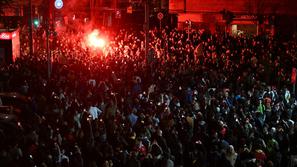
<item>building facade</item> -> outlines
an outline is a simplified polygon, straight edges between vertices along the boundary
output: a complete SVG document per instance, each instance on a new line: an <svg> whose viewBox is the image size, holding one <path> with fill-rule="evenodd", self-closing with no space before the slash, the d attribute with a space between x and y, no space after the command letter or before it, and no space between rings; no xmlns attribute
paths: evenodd
<svg viewBox="0 0 297 167"><path fill-rule="evenodd" d="M185 23L189 20L196 26L209 27L210 31L215 32L213 31L224 29L228 32L235 34L242 33L248 33L257 34L267 32L274 34L275 32L276 21L286 19L283 17L296 17L297 13L296 11L297 3L293 0L239 0L235 1L225 0L170 0L169 3L169 12L177 15L178 19L178 27L182 29L183 28L189 26ZM293 24L294 29L296 29L296 23Z"/></svg>

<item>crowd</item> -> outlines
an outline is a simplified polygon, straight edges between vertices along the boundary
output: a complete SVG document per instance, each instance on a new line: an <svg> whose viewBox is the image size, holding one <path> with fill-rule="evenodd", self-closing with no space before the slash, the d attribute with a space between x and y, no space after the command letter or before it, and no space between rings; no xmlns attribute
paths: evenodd
<svg viewBox="0 0 297 167"><path fill-rule="evenodd" d="M161 30L149 30L150 41L148 55L145 56L144 33L131 30L121 30L117 32L102 31L109 36L110 43L104 50L94 50L82 45L84 41L81 33L66 32L58 34L56 44L52 51L52 72L49 80L47 74L47 62L46 53L42 50L33 55L23 55L14 64L1 68L1 76L6 76L1 81L1 91L17 91L31 98L30 111L38 114L40 118L24 125L20 136L7 142L4 134L0 132L0 166L87 167L129 166L134 167L195 167L283 167L296 166L297 144L297 102L291 79L291 69L296 66L296 38L284 42L269 36L233 36L216 33L212 34L199 30L191 30L189 38L186 31L166 28Z"/></svg>

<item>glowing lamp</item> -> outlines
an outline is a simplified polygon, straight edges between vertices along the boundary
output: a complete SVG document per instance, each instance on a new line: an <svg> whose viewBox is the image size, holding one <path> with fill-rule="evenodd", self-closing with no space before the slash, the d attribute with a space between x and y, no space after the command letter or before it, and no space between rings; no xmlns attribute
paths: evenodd
<svg viewBox="0 0 297 167"><path fill-rule="evenodd" d="M40 23L39 19L38 18L34 18L33 23L35 27L39 27Z"/></svg>
<svg viewBox="0 0 297 167"><path fill-rule="evenodd" d="M56 9L61 9L63 6L63 1L61 0L55 0L55 3L54 4Z"/></svg>
<svg viewBox="0 0 297 167"><path fill-rule="evenodd" d="M34 20L34 25L38 26L39 25L39 21L38 20Z"/></svg>

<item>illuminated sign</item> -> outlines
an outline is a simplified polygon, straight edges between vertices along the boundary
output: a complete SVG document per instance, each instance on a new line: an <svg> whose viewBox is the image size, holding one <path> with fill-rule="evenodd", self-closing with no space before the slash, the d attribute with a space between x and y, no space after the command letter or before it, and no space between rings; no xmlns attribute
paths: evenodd
<svg viewBox="0 0 297 167"><path fill-rule="evenodd" d="M61 9L63 6L63 1L61 0L55 0L55 4L54 4L56 9Z"/></svg>
<svg viewBox="0 0 297 167"><path fill-rule="evenodd" d="M5 40L10 40L11 38L11 34L6 32L2 32L4 33L0 33L0 39Z"/></svg>
<svg viewBox="0 0 297 167"><path fill-rule="evenodd" d="M16 32L1 32L0 35L0 40L10 40L16 37L17 36Z"/></svg>

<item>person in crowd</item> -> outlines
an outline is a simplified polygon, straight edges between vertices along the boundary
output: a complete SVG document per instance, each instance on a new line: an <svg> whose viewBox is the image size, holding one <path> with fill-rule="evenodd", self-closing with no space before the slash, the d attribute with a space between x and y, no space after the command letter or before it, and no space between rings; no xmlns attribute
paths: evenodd
<svg viewBox="0 0 297 167"><path fill-rule="evenodd" d="M52 52L52 69L50 79L47 75L47 55L41 45L32 56L28 54L26 33L21 34L23 43L21 51L22 55L12 64L0 68L0 91L17 91L31 98L27 110L38 114L38 119L25 121L21 119L16 125L0 120L0 166L92 167L111 166L189 167L193 166L206 167L237 167L264 166L287 167L295 165L296 160L297 104L294 90L290 79L292 67L296 67L296 60L291 57L296 54L297 39L294 37L285 43L275 37L250 36L246 35L234 36L217 33L211 34L201 29L191 29L189 38L185 31L166 27L161 30L154 29L149 31L149 53L145 56L144 33L130 29L122 29L115 33L103 28L99 34L107 34L110 38L109 44L101 49L88 47L85 43L82 31L77 30L58 32Z"/></svg>

